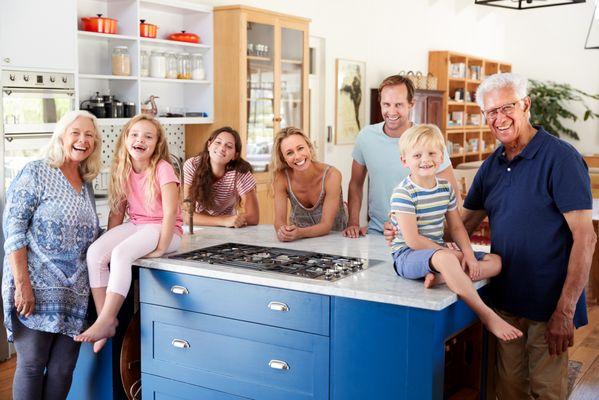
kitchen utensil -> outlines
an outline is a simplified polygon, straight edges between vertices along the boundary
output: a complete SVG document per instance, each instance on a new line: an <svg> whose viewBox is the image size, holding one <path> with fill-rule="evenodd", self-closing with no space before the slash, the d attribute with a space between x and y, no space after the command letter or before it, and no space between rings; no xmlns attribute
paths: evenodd
<svg viewBox="0 0 599 400"><path fill-rule="evenodd" d="M117 29L118 21L110 18L102 17L102 14L96 14L96 17L81 17L82 25L82 30L87 31L101 33L106 33L113 34L117 33Z"/></svg>
<svg viewBox="0 0 599 400"><path fill-rule="evenodd" d="M126 118L132 118L136 113L135 103L133 102L127 102L123 103L123 105L124 110L123 115Z"/></svg>
<svg viewBox="0 0 599 400"><path fill-rule="evenodd" d="M102 102L93 102L95 103L90 103L87 110L98 118L105 118L106 116L105 104Z"/></svg>
<svg viewBox="0 0 599 400"><path fill-rule="evenodd" d="M200 43L200 38L197 34L186 32L184 29L180 32L171 34L168 37L169 40L179 41L193 43Z"/></svg>
<svg viewBox="0 0 599 400"><path fill-rule="evenodd" d="M158 26L153 24L145 23L146 19L141 19L140 22L140 35L141 37L152 38L156 38L157 34Z"/></svg>

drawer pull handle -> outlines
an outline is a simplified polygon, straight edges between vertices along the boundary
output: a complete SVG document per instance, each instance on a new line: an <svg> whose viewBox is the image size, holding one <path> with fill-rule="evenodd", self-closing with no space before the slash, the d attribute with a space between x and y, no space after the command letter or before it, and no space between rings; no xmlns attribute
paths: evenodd
<svg viewBox="0 0 599 400"><path fill-rule="evenodd" d="M289 311L289 307L287 304L280 302L275 301L271 301L268 305L268 308L274 311L278 311L285 312Z"/></svg>
<svg viewBox="0 0 599 400"><path fill-rule="evenodd" d="M273 369L284 370L289 370L290 368L288 364L284 361L278 360L270 360L269 363L269 367Z"/></svg>
<svg viewBox="0 0 599 400"><path fill-rule="evenodd" d="M182 286L176 285L175 285L170 288L171 293L178 295L185 295L189 294L189 293L188 289Z"/></svg>
<svg viewBox="0 0 599 400"><path fill-rule="evenodd" d="M177 348L184 348L182 349L190 348L190 344L186 340L180 339L173 339L171 343L172 345L173 346Z"/></svg>

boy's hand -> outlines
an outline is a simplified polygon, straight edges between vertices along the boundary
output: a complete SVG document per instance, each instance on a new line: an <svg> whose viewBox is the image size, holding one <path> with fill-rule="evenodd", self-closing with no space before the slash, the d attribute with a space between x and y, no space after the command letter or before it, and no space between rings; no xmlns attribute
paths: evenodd
<svg viewBox="0 0 599 400"><path fill-rule="evenodd" d="M397 233L397 229L394 227L390 221L386 221L384 224L384 236L386 240L388 245L390 246Z"/></svg>
<svg viewBox="0 0 599 400"><path fill-rule="evenodd" d="M464 257L462 261L462 266L468 268L468 272L470 279L474 281L479 279L480 277L480 267L479 263L473 255L471 256L464 256Z"/></svg>

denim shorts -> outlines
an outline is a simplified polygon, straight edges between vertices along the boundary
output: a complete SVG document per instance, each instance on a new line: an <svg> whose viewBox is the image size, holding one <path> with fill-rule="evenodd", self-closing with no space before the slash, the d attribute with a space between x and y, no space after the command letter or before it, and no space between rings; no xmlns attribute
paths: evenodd
<svg viewBox="0 0 599 400"><path fill-rule="evenodd" d="M431 272L438 272L431 269L430 261L435 252L439 251L441 249L431 249L413 250L409 248L404 248L393 253L394 267L399 276L410 279L419 279L424 277ZM474 251L474 254L477 260L481 261L487 253Z"/></svg>

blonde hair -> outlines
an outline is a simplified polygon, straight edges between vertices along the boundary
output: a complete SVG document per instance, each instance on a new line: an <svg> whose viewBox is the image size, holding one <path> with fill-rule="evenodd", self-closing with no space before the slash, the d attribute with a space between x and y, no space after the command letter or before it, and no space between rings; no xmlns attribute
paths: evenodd
<svg viewBox="0 0 599 400"><path fill-rule="evenodd" d="M314 162L314 148L312 143L309 138L305 135L301 129L293 127L286 127L278 132L274 139L270 168L271 172L271 184L274 184L274 180L278 172L281 172L287 169L290 169L281 151L281 144L283 140L291 136L296 135L301 136L307 144L309 148L311 156L310 159Z"/></svg>
<svg viewBox="0 0 599 400"><path fill-rule="evenodd" d="M420 125L415 125L405 131L401 136L399 142L399 150L402 157L404 157L407 151L408 151L418 144L427 143L439 149L443 152L445 152L445 145L443 135L437 126L432 124L418 124Z"/></svg>
<svg viewBox="0 0 599 400"><path fill-rule="evenodd" d="M164 129L158 120L152 116L147 114L139 114L126 123L121 133L116 142L114 155L110 171L109 198L110 209L114 212L118 212L121 207L126 201L126 196L129 178L132 170L132 162L126 144L126 140L132 127L137 123L141 121L148 121L152 123L156 129L157 137L156 146L150 160L150 164L145 176L144 189L146 207L150 208L152 202L156 196L157 188L155 182L157 165L161 159L171 164L170 155Z"/></svg>
<svg viewBox="0 0 599 400"><path fill-rule="evenodd" d="M82 117L91 119L94 129L94 150L88 157L79 164L79 172L81 177L84 182L90 182L99 174L101 167L101 150L102 142L99 128L96 117L87 111L79 110L65 113L61 119L57 122L49 143L43 153L43 157L50 166L55 168L59 168L65 163L67 155L64 150L63 143L63 137L70 125L78 118Z"/></svg>

